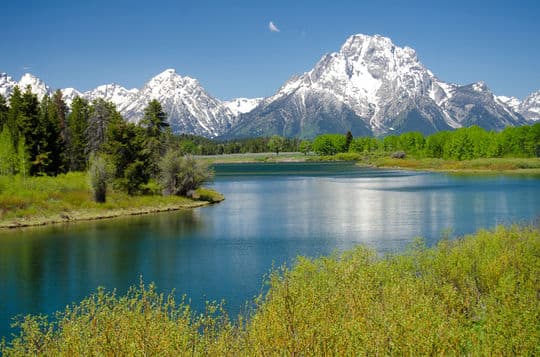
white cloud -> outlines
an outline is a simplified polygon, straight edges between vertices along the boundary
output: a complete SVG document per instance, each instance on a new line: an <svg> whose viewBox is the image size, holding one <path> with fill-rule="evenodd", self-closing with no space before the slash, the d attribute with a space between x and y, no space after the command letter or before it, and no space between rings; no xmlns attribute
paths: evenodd
<svg viewBox="0 0 540 357"><path fill-rule="evenodd" d="M270 21L268 26L270 31L273 32L280 32L280 29L272 22L274 21Z"/></svg>

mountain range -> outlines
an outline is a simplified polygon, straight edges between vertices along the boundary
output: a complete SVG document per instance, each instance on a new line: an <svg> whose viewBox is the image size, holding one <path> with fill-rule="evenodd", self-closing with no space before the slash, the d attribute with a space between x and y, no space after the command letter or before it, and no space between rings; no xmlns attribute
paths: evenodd
<svg viewBox="0 0 540 357"><path fill-rule="evenodd" d="M173 69L168 69L149 80L141 89L127 89L117 84L102 85L90 91L81 92L73 88L61 89L65 100L69 105L77 95L90 100L101 98L111 101L128 121L136 122L142 118L144 109L152 98L159 100L168 116L172 131L211 137L229 138L278 134L290 137L311 138L322 133L343 133L350 129L354 135L383 135L413 131L429 134L437 131L477 125L489 130L500 130L507 126L525 125L540 120L540 90L521 100L514 97L496 96L483 81L462 86L442 81L421 63L412 48L395 46L389 38L378 35L371 36L360 34L348 38L338 52L324 55L309 72L291 77L273 96L265 98L239 98L229 101L222 101L210 95L196 79L180 75ZM0 73L0 95L8 97L17 84L23 91L28 85L39 98L53 91L41 80L28 72L17 82L4 73Z"/></svg>

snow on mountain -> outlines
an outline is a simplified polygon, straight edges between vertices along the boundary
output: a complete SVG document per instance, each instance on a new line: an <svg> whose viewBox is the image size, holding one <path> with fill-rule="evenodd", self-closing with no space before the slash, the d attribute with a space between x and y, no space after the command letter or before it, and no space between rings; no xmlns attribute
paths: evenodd
<svg viewBox="0 0 540 357"><path fill-rule="evenodd" d="M520 103L519 108L519 112L529 121L540 121L540 90L533 93L527 97Z"/></svg>
<svg viewBox="0 0 540 357"><path fill-rule="evenodd" d="M19 88L24 92L29 85L32 93L36 94L40 101L44 96L48 94L52 94L52 90L40 79L33 75L29 73L25 73L21 78L18 84Z"/></svg>
<svg viewBox="0 0 540 357"><path fill-rule="evenodd" d="M5 73L0 73L0 95L1 95L6 98L10 95L14 88L17 84L17 82L15 81L9 76Z"/></svg>
<svg viewBox="0 0 540 357"><path fill-rule="evenodd" d="M111 84L101 85L94 89L83 93L83 97L91 101L100 98L104 99L113 103L116 105L117 110L121 112L128 106L136 100L138 92L138 89L133 89L129 90L117 84L113 83Z"/></svg>
<svg viewBox="0 0 540 357"><path fill-rule="evenodd" d="M360 134L367 130L377 135L415 130L428 134L436 131L476 124L499 129L508 125L521 125L525 119L495 98L485 83L479 82L469 86L460 86L441 81L418 60L416 53L412 48L395 46L390 39L379 35L371 36L360 34L348 38L338 52L327 54L308 72L290 79L272 96L263 100L252 112L242 116L239 123L230 136L263 135L271 133L310 137L329 130L343 130L343 126ZM335 125L329 122L333 116ZM461 111L460 105L468 106Z"/></svg>
<svg viewBox="0 0 540 357"><path fill-rule="evenodd" d="M72 88L65 88L61 90L63 99L69 107L71 105L73 101L76 97L83 97L82 93L77 90L78 89Z"/></svg>
<svg viewBox="0 0 540 357"><path fill-rule="evenodd" d="M273 96L265 98L239 98L229 101L221 101L211 96L196 79L178 75L174 69L168 69L149 80L142 88L129 90L117 84L103 85L83 93L73 88L62 89L66 103L70 104L77 95L92 101L100 97L112 102L128 121L137 122L143 117L144 109L153 98L160 101L174 132L194 134L210 137L233 137L270 135L274 134L310 138L322 133L352 131L354 135L381 135L411 131L419 131L428 134L441 130L477 125L490 130L500 130L509 125L520 125L540 119L540 91L532 94L521 102L515 97L495 96L484 82L461 85L443 82L420 62L413 48L396 46L388 37L358 34L348 38L338 51L323 56L308 73L291 77ZM25 74L18 83L4 73L0 73L0 95L9 96L16 84L24 91L27 85L40 97L52 91L43 81L30 74Z"/></svg>
<svg viewBox="0 0 540 357"><path fill-rule="evenodd" d="M231 111L218 100L207 93L197 80L187 76L183 77L177 74L174 69L167 69L150 80L144 87L139 90L134 99L120 111L126 119L136 122L142 118L144 109L148 104L150 100L156 99L161 103L164 110L168 115L171 127L174 132L194 134L209 137L215 137L224 133L229 129L235 118Z"/></svg>
<svg viewBox="0 0 540 357"><path fill-rule="evenodd" d="M254 109L264 98L237 98L230 101L224 101L223 104L236 116L247 113Z"/></svg>
<svg viewBox="0 0 540 357"><path fill-rule="evenodd" d="M512 97L504 96L496 96L496 99L506 105L513 110L519 113L519 109L521 102L518 98L511 96Z"/></svg>

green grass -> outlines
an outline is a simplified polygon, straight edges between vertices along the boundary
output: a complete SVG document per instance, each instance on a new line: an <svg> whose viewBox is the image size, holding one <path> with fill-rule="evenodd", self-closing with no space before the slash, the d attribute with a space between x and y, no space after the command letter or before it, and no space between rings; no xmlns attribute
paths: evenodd
<svg viewBox="0 0 540 357"><path fill-rule="evenodd" d="M173 297L159 294L154 285L134 287L125 297L101 290L94 295L60 313L49 323L45 317L27 316L18 322L21 334L1 349L6 356L27 355L210 355L540 355L540 230L530 227L499 227L491 231L482 231L455 241L443 240L434 248L427 248L419 241L403 254L381 257L363 246L339 255L315 259L299 258L293 269L281 268L270 274L268 293L256 299L256 306L250 314L233 321L215 304L209 304L206 313L196 315L185 302L176 303Z"/></svg>
<svg viewBox="0 0 540 357"><path fill-rule="evenodd" d="M371 164L378 167L394 167L419 170L459 171L466 172L487 172L485 171L502 172L511 171L529 173L540 173L540 158L489 158L459 161L429 158L417 159L412 158L400 159L396 159L388 157L381 157L371 160Z"/></svg>
<svg viewBox="0 0 540 357"><path fill-rule="evenodd" d="M0 175L0 227L12 227L78 220L84 220L160 211L201 206L202 202L183 197L171 196L165 197L158 194L148 195L130 196L125 193L109 190L106 203L100 204L93 202L85 173L76 172L60 175L53 177L31 177L25 178L18 176L7 177ZM219 201L219 194L207 189L206 197L212 198L213 202Z"/></svg>

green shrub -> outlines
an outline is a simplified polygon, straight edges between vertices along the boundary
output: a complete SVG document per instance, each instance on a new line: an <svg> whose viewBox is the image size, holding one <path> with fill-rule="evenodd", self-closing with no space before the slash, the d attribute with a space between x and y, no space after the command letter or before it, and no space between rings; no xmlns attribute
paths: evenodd
<svg viewBox="0 0 540 357"><path fill-rule="evenodd" d="M537 293L540 282L540 232L537 228L499 227L491 231L482 231L455 241L444 239L434 248L428 248L419 240L404 254L382 257L363 246L336 256L313 259L300 258L292 270L284 267L270 273L268 293L255 300L256 306L247 318L241 316L234 325L219 304L209 304L204 314L196 314L183 302L177 304L172 296L166 297L157 293L154 285L134 287L125 297L99 290L92 296L58 314L51 323L42 317L28 316L18 323L22 333L0 349L6 355L261 355L540 355L540 300Z"/></svg>
<svg viewBox="0 0 540 357"><path fill-rule="evenodd" d="M89 181L94 201L100 203L104 203L106 199L107 186L111 178L112 171L109 165L104 157L100 155L93 155L90 160L90 164L88 172Z"/></svg>

